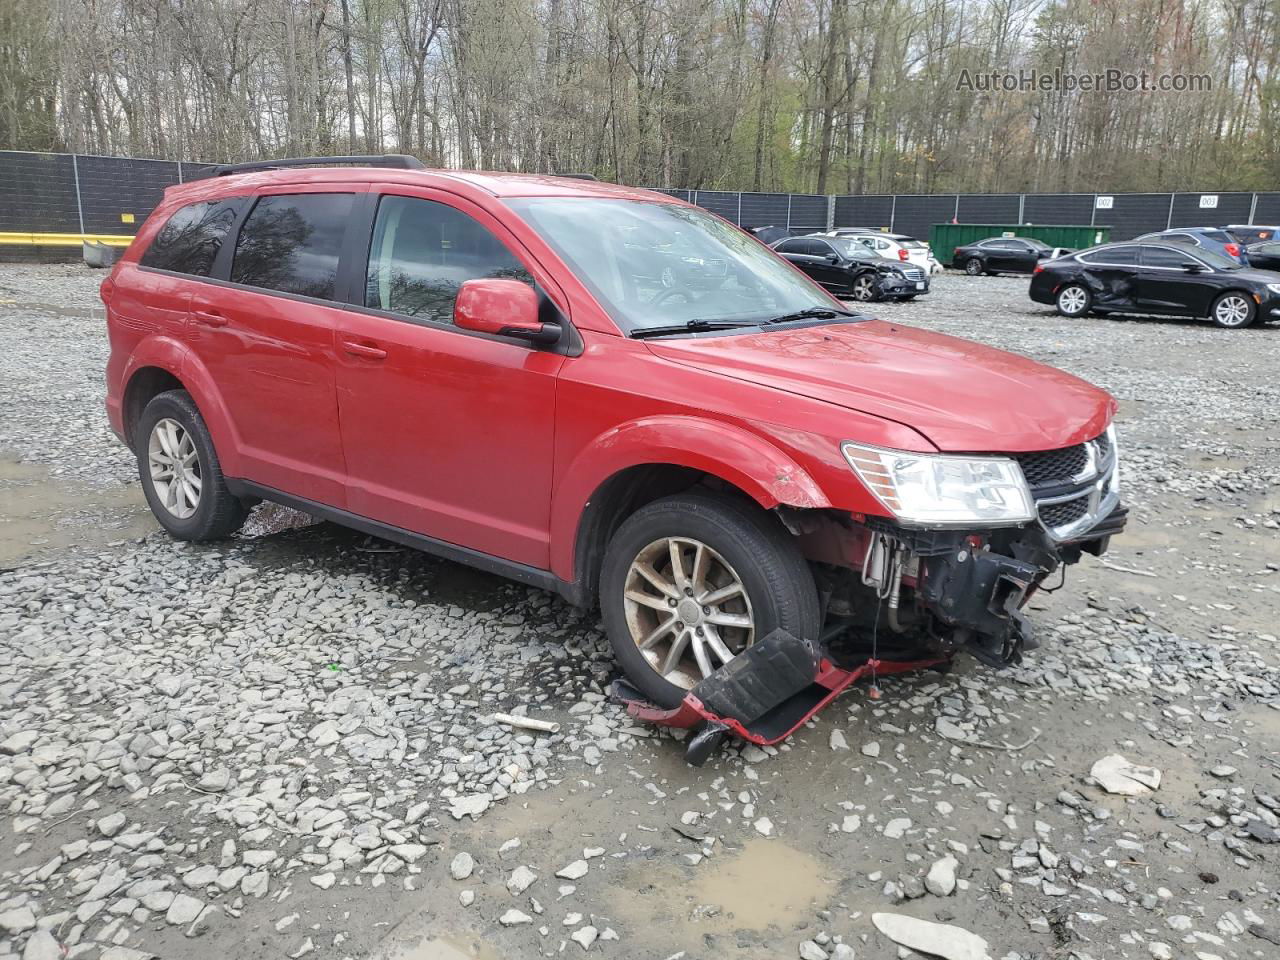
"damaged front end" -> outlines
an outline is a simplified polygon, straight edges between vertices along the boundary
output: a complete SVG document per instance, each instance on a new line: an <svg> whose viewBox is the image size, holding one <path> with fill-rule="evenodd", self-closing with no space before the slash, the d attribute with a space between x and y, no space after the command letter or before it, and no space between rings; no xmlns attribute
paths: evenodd
<svg viewBox="0 0 1280 960"><path fill-rule="evenodd" d="M985 472L977 480L990 485L975 496L997 501L1004 497L1025 514L1016 522L926 524L903 519L824 511L781 510L780 517L798 539L816 574L825 612L822 636L808 640L777 630L698 683L673 711L646 704L623 680L615 683L615 693L637 718L667 726L699 729L687 744L686 759L699 764L730 733L759 745L781 741L858 678L946 665L957 652L968 652L994 668L1020 663L1022 652L1038 646L1022 609L1039 588L1085 554L1102 555L1112 537L1123 529L1127 512L1119 500L1115 436L1110 429L1096 439L1074 447L1004 458L1016 467ZM900 467L875 450L876 459L861 454L849 461L897 514L907 498L892 472ZM1019 493L998 489L1015 472Z"/></svg>

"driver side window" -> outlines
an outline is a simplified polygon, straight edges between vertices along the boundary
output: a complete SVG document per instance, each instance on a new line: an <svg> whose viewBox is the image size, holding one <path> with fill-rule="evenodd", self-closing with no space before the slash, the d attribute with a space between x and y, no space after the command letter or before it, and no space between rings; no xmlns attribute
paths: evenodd
<svg viewBox="0 0 1280 960"><path fill-rule="evenodd" d="M365 305L406 316L442 323L452 323L454 303L459 287L468 280L482 278L513 278L533 285L534 280L524 267L490 231L469 216L445 204L419 198L386 195L381 198L374 225L366 278Z"/></svg>

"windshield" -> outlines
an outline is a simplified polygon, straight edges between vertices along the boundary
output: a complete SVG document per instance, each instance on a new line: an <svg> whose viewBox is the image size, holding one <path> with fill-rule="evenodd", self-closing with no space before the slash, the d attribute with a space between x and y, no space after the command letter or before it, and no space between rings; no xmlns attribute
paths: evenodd
<svg viewBox="0 0 1280 960"><path fill-rule="evenodd" d="M840 253L847 258L866 259L878 259L877 254L862 241L854 237L845 236L841 237L830 237L824 238Z"/></svg>
<svg viewBox="0 0 1280 960"><path fill-rule="evenodd" d="M816 285L749 235L730 224L699 209L669 203L593 197L542 197L509 200L508 204L543 237L626 332L692 321L761 321L811 308L834 309L833 301Z"/></svg>

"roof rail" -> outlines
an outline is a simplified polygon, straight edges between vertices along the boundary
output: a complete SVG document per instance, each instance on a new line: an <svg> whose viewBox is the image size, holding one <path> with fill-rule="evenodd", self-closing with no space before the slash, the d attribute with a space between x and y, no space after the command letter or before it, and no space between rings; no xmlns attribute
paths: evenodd
<svg viewBox="0 0 1280 960"><path fill-rule="evenodd" d="M556 175L565 178L578 179L592 181L597 181L598 179L595 175L588 173L566 173Z"/></svg>
<svg viewBox="0 0 1280 960"><path fill-rule="evenodd" d="M248 172L297 167L333 165L351 165L385 167L404 169L425 169L423 163L412 155L387 155L319 157L291 158L216 165L212 169L209 175L217 177Z"/></svg>

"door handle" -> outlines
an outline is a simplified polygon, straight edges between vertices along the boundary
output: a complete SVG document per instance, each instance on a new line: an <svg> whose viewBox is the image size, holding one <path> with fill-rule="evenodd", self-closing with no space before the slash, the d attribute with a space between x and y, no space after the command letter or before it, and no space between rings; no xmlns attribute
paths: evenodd
<svg viewBox="0 0 1280 960"><path fill-rule="evenodd" d="M193 319L202 324L212 327L222 327L228 324L227 318L218 312L209 310L193 309L191 312Z"/></svg>
<svg viewBox="0 0 1280 960"><path fill-rule="evenodd" d="M372 360L380 360L385 359L387 355L385 350L377 346L344 340L343 339L342 346L345 352L351 355Z"/></svg>

